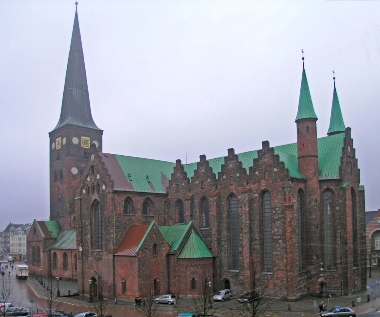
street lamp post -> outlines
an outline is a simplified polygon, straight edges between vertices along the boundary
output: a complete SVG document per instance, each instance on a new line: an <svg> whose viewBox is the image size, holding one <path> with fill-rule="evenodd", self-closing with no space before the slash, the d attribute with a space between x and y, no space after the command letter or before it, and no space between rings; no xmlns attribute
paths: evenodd
<svg viewBox="0 0 380 317"><path fill-rule="evenodd" d="M211 292L211 288L212 284L210 280L207 284L208 284L208 289L209 305L210 310L212 308L211 295L212 297Z"/></svg>
<svg viewBox="0 0 380 317"><path fill-rule="evenodd" d="M93 280L91 279L88 281L90 286L89 297L89 302L91 303L93 301L92 292L92 286Z"/></svg>
<svg viewBox="0 0 380 317"><path fill-rule="evenodd" d="M60 297L59 283L60 277L56 277L57 283L57 297Z"/></svg>

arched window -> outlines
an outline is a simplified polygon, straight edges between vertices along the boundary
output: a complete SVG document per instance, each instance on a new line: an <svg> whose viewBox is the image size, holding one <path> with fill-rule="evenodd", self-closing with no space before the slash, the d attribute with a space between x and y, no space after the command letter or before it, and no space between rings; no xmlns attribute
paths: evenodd
<svg viewBox="0 0 380 317"><path fill-rule="evenodd" d="M142 214L145 215L149 215L150 213L150 205L148 201L146 199L143 203L143 207Z"/></svg>
<svg viewBox="0 0 380 317"><path fill-rule="evenodd" d="M207 198L203 198L201 202L201 206L202 224L202 228L209 228L209 204Z"/></svg>
<svg viewBox="0 0 380 317"><path fill-rule="evenodd" d="M126 293L126 280L123 278L121 281L121 290L123 294Z"/></svg>
<svg viewBox="0 0 380 317"><path fill-rule="evenodd" d="M239 244L238 221L238 213L237 196L232 195L229 200L229 221L230 243L229 247L230 253L230 268L233 270L239 270Z"/></svg>
<svg viewBox="0 0 380 317"><path fill-rule="evenodd" d="M35 266L37 262L36 259L36 250L34 246L32 248L32 262L34 266Z"/></svg>
<svg viewBox="0 0 380 317"><path fill-rule="evenodd" d="M324 209L324 251L325 265L326 269L333 269L334 265L334 238L333 231L334 233L333 222L333 212L332 193L329 189L323 193Z"/></svg>
<svg viewBox="0 0 380 317"><path fill-rule="evenodd" d="M265 272L272 272L273 268L273 264L272 229L272 224L271 201L271 194L267 191L262 194L262 219L263 241L263 267Z"/></svg>
<svg viewBox="0 0 380 317"><path fill-rule="evenodd" d="M74 271L77 271L77 254L74 254Z"/></svg>
<svg viewBox="0 0 380 317"><path fill-rule="evenodd" d="M63 253L62 262L62 266L63 270L68 270L68 257L66 252Z"/></svg>
<svg viewBox="0 0 380 317"><path fill-rule="evenodd" d="M298 218L297 225L298 247L299 269L301 271L305 270L306 260L306 231L304 228L305 223L304 214L304 192L300 189L297 194L297 212Z"/></svg>
<svg viewBox="0 0 380 317"><path fill-rule="evenodd" d="M178 200L176 203L177 217L177 223L184 223L184 209L182 200Z"/></svg>
<svg viewBox="0 0 380 317"><path fill-rule="evenodd" d="M36 253L37 259L37 264L38 266L41 265L41 256L40 251L41 253L40 248L38 245L37 250L37 255Z"/></svg>
<svg viewBox="0 0 380 317"><path fill-rule="evenodd" d="M59 180L63 180L63 171L64 170L60 169L59 174Z"/></svg>
<svg viewBox="0 0 380 317"><path fill-rule="evenodd" d="M35 226L33 229L33 234L35 237L37 232Z"/></svg>
<svg viewBox="0 0 380 317"><path fill-rule="evenodd" d="M90 169L89 173L90 171L90 174L94 174L94 166L91 166Z"/></svg>
<svg viewBox="0 0 380 317"><path fill-rule="evenodd" d="M95 186L93 183L91 186L91 193L94 194L95 192Z"/></svg>
<svg viewBox="0 0 380 317"><path fill-rule="evenodd" d="M358 236L357 213L356 194L355 190L351 187L351 195L352 215L352 226L353 238L352 236L353 242L353 263L354 267L358 267L359 266L358 259L359 259L358 252Z"/></svg>
<svg viewBox="0 0 380 317"><path fill-rule="evenodd" d="M192 277L191 281L190 285L191 283L191 290L196 290L196 280L197 279L193 278Z"/></svg>
<svg viewBox="0 0 380 317"><path fill-rule="evenodd" d="M159 295L160 293L160 281L157 277L155 280L154 278L154 293L155 295Z"/></svg>
<svg viewBox="0 0 380 317"><path fill-rule="evenodd" d="M133 203L130 197L127 197L124 202L124 215L128 215L133 214Z"/></svg>
<svg viewBox="0 0 380 317"><path fill-rule="evenodd" d="M53 269L57 269L57 256L56 252L53 252L53 256L52 265Z"/></svg>
<svg viewBox="0 0 380 317"><path fill-rule="evenodd" d="M92 231L94 235L93 240L93 245L94 249L99 250L103 249L102 248L102 216L99 201L95 201L93 204L93 219L92 217L93 223L93 231Z"/></svg>

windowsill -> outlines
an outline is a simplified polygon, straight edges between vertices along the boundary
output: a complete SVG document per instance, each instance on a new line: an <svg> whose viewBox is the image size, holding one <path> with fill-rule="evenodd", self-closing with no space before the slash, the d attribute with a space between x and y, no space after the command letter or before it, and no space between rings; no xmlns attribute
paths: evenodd
<svg viewBox="0 0 380 317"><path fill-rule="evenodd" d="M211 228L208 227L206 228L200 228L200 230L209 230Z"/></svg>
<svg viewBox="0 0 380 317"><path fill-rule="evenodd" d="M262 275L273 275L273 272L261 272Z"/></svg>
<svg viewBox="0 0 380 317"><path fill-rule="evenodd" d="M230 269L229 271L228 269L228 272L233 273L238 273L241 271L237 270Z"/></svg>
<svg viewBox="0 0 380 317"><path fill-rule="evenodd" d="M150 214L147 215L143 214L144 217L154 217L154 215Z"/></svg>
<svg viewBox="0 0 380 317"><path fill-rule="evenodd" d="M136 214L124 214L124 216L134 216Z"/></svg>

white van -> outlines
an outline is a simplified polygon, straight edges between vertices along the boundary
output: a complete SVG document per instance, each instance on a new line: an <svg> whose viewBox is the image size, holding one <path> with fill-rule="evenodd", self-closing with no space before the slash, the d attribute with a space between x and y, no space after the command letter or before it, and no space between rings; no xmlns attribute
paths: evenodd
<svg viewBox="0 0 380 317"><path fill-rule="evenodd" d="M8 308L13 306L12 303L0 303L0 312L4 312L3 311L8 309Z"/></svg>
<svg viewBox="0 0 380 317"><path fill-rule="evenodd" d="M16 279L27 279L29 274L29 270L28 265L23 264L20 264L16 265Z"/></svg>

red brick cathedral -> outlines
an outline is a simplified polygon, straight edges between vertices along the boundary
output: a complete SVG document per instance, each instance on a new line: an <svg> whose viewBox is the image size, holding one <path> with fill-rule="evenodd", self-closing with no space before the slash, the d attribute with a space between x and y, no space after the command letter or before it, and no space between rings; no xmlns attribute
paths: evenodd
<svg viewBox="0 0 380 317"><path fill-rule="evenodd" d="M189 297L202 294L206 284L212 292L229 287L234 294L254 289L279 297L291 300L310 294L326 293L345 294L366 288L365 221L365 197L350 129L345 126L334 82L330 124L326 137L317 138L317 120L310 93L305 69L303 68L295 130L296 142L274 147L267 141L262 142L262 148L243 153L235 153L234 148L228 149L225 157L207 159L204 154L195 163L169 162L102 152L102 131L92 119L78 16L76 11L75 16L63 95L61 113L58 123L50 133L50 221L35 220L28 237L28 255L31 273L77 280L79 292L97 297L132 299L139 293L144 295L171 293Z"/></svg>

